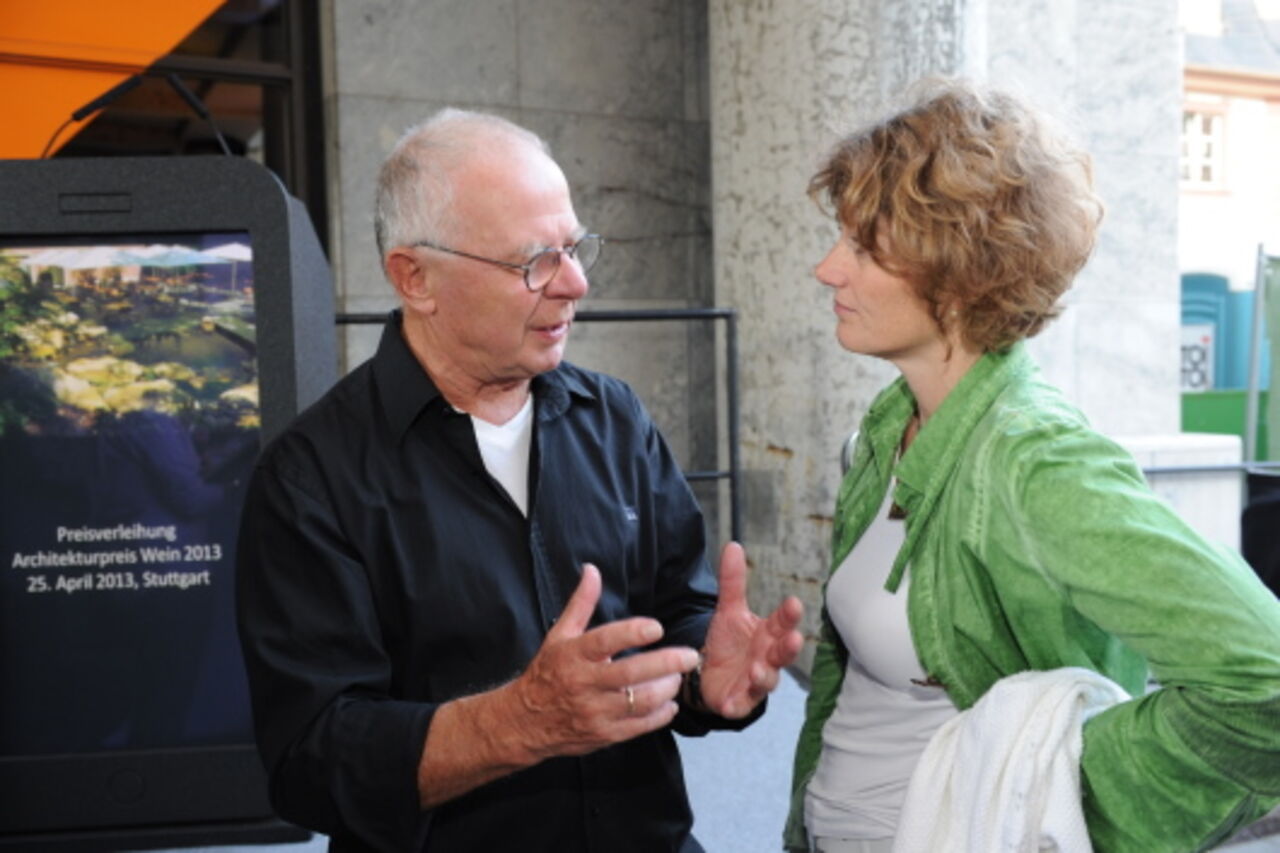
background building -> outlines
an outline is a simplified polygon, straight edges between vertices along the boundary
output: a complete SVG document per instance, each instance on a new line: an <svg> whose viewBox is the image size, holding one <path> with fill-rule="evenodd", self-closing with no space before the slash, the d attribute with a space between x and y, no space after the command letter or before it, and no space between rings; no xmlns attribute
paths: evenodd
<svg viewBox="0 0 1280 853"><path fill-rule="evenodd" d="M1280 3L1266 0L1181 0L1180 17L1184 30L1183 112L1179 204L1179 265L1182 272L1209 273L1225 276L1233 290L1251 290L1254 286L1257 245L1265 242L1272 253L1280 252L1280 133Z"/></svg>
<svg viewBox="0 0 1280 853"><path fill-rule="evenodd" d="M1246 459L1280 459L1280 432L1267 429L1280 418L1273 401L1267 406L1272 361L1256 294L1260 254L1280 257L1280 163L1274 153L1280 149L1280 4L1263 0L1184 0L1179 7L1184 31L1184 95L1179 198L1179 264L1183 277L1183 428L1234 434L1243 438ZM1248 413L1258 414L1250 430ZM1256 347L1262 350L1254 365Z"/></svg>

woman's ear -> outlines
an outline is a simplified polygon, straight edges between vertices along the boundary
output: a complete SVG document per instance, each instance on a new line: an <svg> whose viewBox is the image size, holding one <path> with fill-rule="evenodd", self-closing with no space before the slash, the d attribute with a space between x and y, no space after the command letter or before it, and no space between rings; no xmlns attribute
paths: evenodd
<svg viewBox="0 0 1280 853"><path fill-rule="evenodd" d="M387 276L395 288L405 307L421 314L432 314L435 310L434 278L427 267L422 264L419 257L410 247L397 247L389 251L384 262Z"/></svg>

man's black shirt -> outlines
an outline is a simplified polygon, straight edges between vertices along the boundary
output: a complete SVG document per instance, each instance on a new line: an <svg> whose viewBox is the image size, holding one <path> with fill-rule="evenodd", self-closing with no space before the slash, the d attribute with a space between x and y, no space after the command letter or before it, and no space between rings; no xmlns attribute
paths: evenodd
<svg viewBox="0 0 1280 853"><path fill-rule="evenodd" d="M701 647L715 601L716 583L704 557L703 517L667 447L636 397L622 382L566 364L534 379L535 419L527 519L484 468L470 419L449 407L402 339L398 312L387 325L376 356L346 377L264 451L250 485L238 548L237 605L259 744L270 774L272 800L282 817L330 835L336 848L447 851L697 851L678 753L669 730L661 731L578 758L555 758L482 787L433 810L421 811L416 778L426 732L439 703L499 686L524 670L576 587L584 561L599 566L604 586L592 625L637 615L655 616L666 628L662 643ZM672 728L690 734L743 725L682 710Z"/></svg>

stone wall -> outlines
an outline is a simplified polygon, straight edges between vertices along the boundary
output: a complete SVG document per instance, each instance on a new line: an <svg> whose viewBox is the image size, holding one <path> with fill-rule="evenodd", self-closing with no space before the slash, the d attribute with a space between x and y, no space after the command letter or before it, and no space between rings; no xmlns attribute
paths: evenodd
<svg viewBox="0 0 1280 853"><path fill-rule="evenodd" d="M812 631L829 558L830 516L839 477L839 448L879 388L895 374L890 365L842 351L835 340L829 293L812 279L812 269L837 233L803 193L809 176L839 134L884 114L905 86L925 74L958 74L1019 90L1067 123L1095 155L1097 182L1109 212L1095 257L1078 280L1063 317L1032 344L1047 372L1105 432L1121 435L1178 431L1178 276L1175 256L1180 73L1174 0L1038 0L925 0L916 4L881 0L803 0L782 4L760 0L711 0L709 7L716 302L742 311L743 457L748 486L745 536L753 564L751 597L762 604L794 591L805 599Z"/></svg>
<svg viewBox="0 0 1280 853"><path fill-rule="evenodd" d="M1099 190L1109 206L1097 253L1071 293L1065 315L1032 345L1047 372L1106 432L1122 437L1177 432L1178 287L1175 232L1180 75L1174 0L684 0L442 0L430 3L331 0L326 4L333 253L340 311L384 311L395 302L379 271L371 233L371 203L376 166L404 128L447 104L498 112L545 135L569 176L580 218L609 239L584 309L726 306L739 310L745 540L754 569L751 596L763 608L791 591L806 598L812 623L827 562L839 448L893 368L840 350L827 296L810 274L836 233L803 193L809 175L838 135L885 112L908 84L927 73L960 74L1018 89L1064 121L1095 155ZM623 376L642 394L685 466L706 470L726 464L721 351L713 323L578 324L568 354L573 361ZM712 516L712 542L726 538L723 486L697 489ZM346 329L345 358L350 367L373 351L376 329Z"/></svg>
<svg viewBox="0 0 1280 853"><path fill-rule="evenodd" d="M709 152L705 2L682 0L438 0L428 3L381 0L326 2L327 71L332 252L340 312L382 312L395 305L394 295L380 273L372 232L372 203L377 167L404 129L448 105L499 113L543 135L568 176L580 220L608 241L582 309L679 308L711 304ZM706 393L720 367L710 323L579 323L567 351L571 361L621 376L638 389L685 466L715 469L723 452L715 443L715 395ZM378 327L364 326L343 329L342 351L347 369L368 357L376 345ZM716 488L698 490L715 515Z"/></svg>

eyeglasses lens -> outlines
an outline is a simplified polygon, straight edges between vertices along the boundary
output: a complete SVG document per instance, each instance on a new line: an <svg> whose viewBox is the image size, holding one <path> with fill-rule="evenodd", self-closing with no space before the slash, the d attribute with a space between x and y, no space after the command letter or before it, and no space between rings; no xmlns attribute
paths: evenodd
<svg viewBox="0 0 1280 853"><path fill-rule="evenodd" d="M541 290L553 279L559 267L560 261L560 253L556 251L544 251L535 256L527 272L526 280L531 290Z"/></svg>
<svg viewBox="0 0 1280 853"><path fill-rule="evenodd" d="M575 246L572 255L584 272L589 271L594 265L600 256L602 241L599 236L592 234L583 237Z"/></svg>
<svg viewBox="0 0 1280 853"><path fill-rule="evenodd" d="M536 291L545 288L554 277L559 268L562 255L568 254L584 273L591 269L599 257L602 241L597 235L586 235L570 249L562 251L558 250L547 250L538 254L533 260L527 272L526 280L530 289Z"/></svg>

